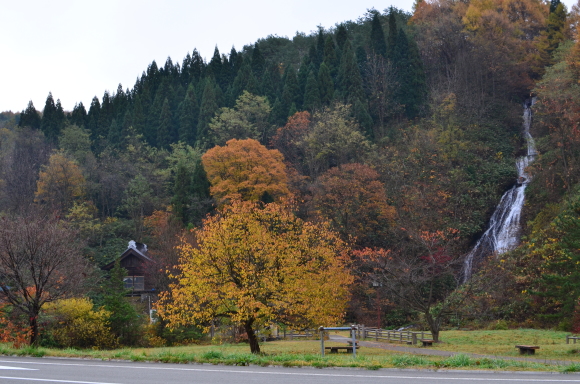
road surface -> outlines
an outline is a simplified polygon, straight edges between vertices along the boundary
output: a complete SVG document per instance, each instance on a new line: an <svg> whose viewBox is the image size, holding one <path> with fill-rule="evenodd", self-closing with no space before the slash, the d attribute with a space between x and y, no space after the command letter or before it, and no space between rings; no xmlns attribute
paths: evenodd
<svg viewBox="0 0 580 384"><path fill-rule="evenodd" d="M52 383L87 384L158 384L162 383L181 384L218 384L225 383L248 384L326 384L366 384L370 383L393 384L421 384L440 383L467 384L492 383L496 384L533 383L580 383L580 375L574 374L532 373L528 372L512 373L492 373L457 371L436 372L405 370L378 370L295 368L249 366L245 367L184 364L141 363L122 361L108 361L44 358L0 357L0 384L29 384Z"/></svg>

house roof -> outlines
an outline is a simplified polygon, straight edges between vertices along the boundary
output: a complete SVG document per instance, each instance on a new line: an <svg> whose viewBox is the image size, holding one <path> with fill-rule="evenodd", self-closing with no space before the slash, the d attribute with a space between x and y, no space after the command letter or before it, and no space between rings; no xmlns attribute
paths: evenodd
<svg viewBox="0 0 580 384"><path fill-rule="evenodd" d="M125 259L131 256L134 256L143 261L144 263L149 262L153 262L153 260L147 256L147 248L146 244L138 243L133 240L128 242L128 247L120 256L120 257L101 268L104 270L111 270L114 266L117 261L121 262Z"/></svg>

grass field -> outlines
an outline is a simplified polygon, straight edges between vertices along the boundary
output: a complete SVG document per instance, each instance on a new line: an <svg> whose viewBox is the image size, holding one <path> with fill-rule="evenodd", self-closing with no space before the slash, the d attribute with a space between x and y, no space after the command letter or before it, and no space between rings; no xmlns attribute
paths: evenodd
<svg viewBox="0 0 580 384"><path fill-rule="evenodd" d="M565 333L560 332L533 330L511 330L507 331L444 331L441 336L442 342L432 348L463 353L450 357L427 356L418 354L411 355L374 348L361 347L355 360L350 354L339 354L320 356L320 342L315 340L285 341L266 342L261 345L262 355L251 355L248 344L196 345L156 348L130 348L111 350L89 350L33 348L13 349L6 345L0 345L0 354L13 355L48 356L90 358L107 360L120 359L139 361L153 361L173 363L205 363L235 365L261 365L331 367L356 367L368 369L391 368L458 369L524 370L580 372L580 355L573 344L565 345ZM569 365L558 365L503 359L499 356L517 356L516 344L535 344L541 347L535 358L551 360L563 360L574 361ZM496 354L497 358L476 358L470 357L464 353ZM326 341L325 346L344 345L340 343Z"/></svg>

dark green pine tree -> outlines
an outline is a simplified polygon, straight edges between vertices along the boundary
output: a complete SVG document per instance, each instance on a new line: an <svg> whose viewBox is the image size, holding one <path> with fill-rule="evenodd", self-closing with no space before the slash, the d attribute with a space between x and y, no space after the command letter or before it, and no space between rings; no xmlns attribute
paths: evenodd
<svg viewBox="0 0 580 384"><path fill-rule="evenodd" d="M144 136L148 143L152 146L161 147L157 141L160 117L165 99L170 100L173 92L170 83L170 79L166 75L162 80L157 90L152 106L149 111L146 128ZM171 108L171 104L169 104L170 110ZM171 130L168 134L171 135Z"/></svg>
<svg viewBox="0 0 580 384"><path fill-rule="evenodd" d="M259 78L263 74L266 64L265 60L261 52L257 43L256 43L252 52L252 55L251 64L253 75Z"/></svg>
<svg viewBox="0 0 580 384"><path fill-rule="evenodd" d="M55 103L51 93L50 92L46 100L41 121L40 128L43 132L49 141L55 143L58 136L60 132L61 127L64 122L64 114L62 111L62 107L58 109Z"/></svg>
<svg viewBox="0 0 580 384"><path fill-rule="evenodd" d="M101 131L99 125L101 121L100 115L101 111L100 103L99 99L95 96L92 100L89 109L87 117L87 128L89 131L91 136L91 140L94 146L99 139L99 135Z"/></svg>
<svg viewBox="0 0 580 384"><path fill-rule="evenodd" d="M292 103L289 109L288 116L286 117L290 117L293 116L296 112L297 114L298 110L295 103Z"/></svg>
<svg viewBox="0 0 580 384"><path fill-rule="evenodd" d="M218 87L212 77L206 79L200 106L200 110L197 128L197 135L196 142L203 146L209 145L209 139L208 135L209 129L209 123L219 108L219 98Z"/></svg>
<svg viewBox="0 0 580 384"><path fill-rule="evenodd" d="M127 137L131 131L133 126L133 117L132 113L130 109L127 109L127 110L123 118L121 126L120 139L120 148L124 148L127 141Z"/></svg>
<svg viewBox="0 0 580 384"><path fill-rule="evenodd" d="M113 115L118 121L122 121L127 110L128 104L128 95L124 91L121 84L119 84L116 92L112 99Z"/></svg>
<svg viewBox="0 0 580 384"><path fill-rule="evenodd" d="M85 127L87 122L87 113L85 108L82 102L79 103L75 105L72 112L70 116L70 123L79 127Z"/></svg>
<svg viewBox="0 0 580 384"><path fill-rule="evenodd" d="M318 85L316 77L312 69L309 73L308 78L306 83L305 92L304 96L303 109L311 111L319 107L320 103L320 97Z"/></svg>
<svg viewBox="0 0 580 384"><path fill-rule="evenodd" d="M327 65L332 77L336 79L338 72L338 68L339 64L336 53L334 42L331 36L328 36L326 39L324 49L324 55L323 62Z"/></svg>
<svg viewBox="0 0 580 384"><path fill-rule="evenodd" d="M288 112L289 108L285 108L280 98L276 98L276 99L272 106L272 111L270 115L270 124L277 126L281 126L285 125L288 116Z"/></svg>
<svg viewBox="0 0 580 384"><path fill-rule="evenodd" d="M133 107L133 127L136 133L140 134L144 134L146 127L147 122L145 113L144 112L141 100L141 96L137 94Z"/></svg>
<svg viewBox="0 0 580 384"><path fill-rule="evenodd" d="M360 126L365 133L369 137L373 137L373 121L371 116L368 110L367 104L362 100L358 99L353 103L352 110L354 116L360 124Z"/></svg>
<svg viewBox="0 0 580 384"><path fill-rule="evenodd" d="M163 103L160 115L159 116L159 120L157 132L157 145L159 148L163 148L167 149L171 143L171 136L173 120L171 110L168 99L166 98Z"/></svg>
<svg viewBox="0 0 580 384"><path fill-rule="evenodd" d="M214 54L207 67L207 76L212 76L217 84L221 87L222 77L222 59L219 51L216 45L214 52Z"/></svg>
<svg viewBox="0 0 580 384"><path fill-rule="evenodd" d="M121 146L122 134L122 129L119 124L118 124L116 119L113 119L109 128L107 139L108 142L110 147L119 148L123 146Z"/></svg>
<svg viewBox="0 0 580 384"><path fill-rule="evenodd" d="M327 65L323 62L320 67L318 75L318 85L319 91L320 101L322 105L329 105L334 97L334 82Z"/></svg>
<svg viewBox="0 0 580 384"><path fill-rule="evenodd" d="M362 100L364 96L362 81L362 79L355 56L349 41L348 40L345 44L340 66L338 80L338 86L341 99L347 103L354 104L356 100Z"/></svg>
<svg viewBox="0 0 580 384"><path fill-rule="evenodd" d="M267 69L262 77L262 82L260 87L261 93L269 99L270 105L272 105L276 99L277 94L277 90L274 84L272 77L272 72Z"/></svg>
<svg viewBox="0 0 580 384"><path fill-rule="evenodd" d="M340 24L337 29L336 34L336 41L339 51L342 51L343 47L345 43L348 39L348 35L347 30L344 24Z"/></svg>
<svg viewBox="0 0 580 384"><path fill-rule="evenodd" d="M99 134L104 137L106 137L108 133L108 129L114 117L113 102L108 91L105 91L102 99L101 106L101 111L100 118L101 120L99 124L101 131Z"/></svg>
<svg viewBox="0 0 580 384"><path fill-rule="evenodd" d="M292 65L289 65L286 69L283 77L284 85L281 101L286 111L286 116L288 116L288 111L290 107L293 103L296 105L300 98L300 88L296 77L296 73Z"/></svg>
<svg viewBox="0 0 580 384"><path fill-rule="evenodd" d="M214 202L210 195L210 186L211 186L200 158L195 165L191 179L191 200L190 200L188 217L191 223L195 225L200 225L202 220L207 214L213 210L214 206Z"/></svg>
<svg viewBox="0 0 580 384"><path fill-rule="evenodd" d="M189 206L191 199L190 193L192 190L192 176L185 164L179 163L177 167L173 188L173 196L171 201L172 207L172 211L182 222L186 226L189 222Z"/></svg>
<svg viewBox="0 0 580 384"><path fill-rule="evenodd" d="M399 73L398 80L400 87L404 92L402 98L399 102L405 106L405 111L407 118L412 119L419 115L426 102L427 96L426 78L422 62L416 42L412 37L409 38L402 29L399 32L397 49L402 51L397 54L398 57L402 58L401 62L396 65L397 72Z"/></svg>
<svg viewBox="0 0 580 384"><path fill-rule="evenodd" d="M378 12L375 12L371 23L371 31L370 42L371 50L374 54L379 55L385 58L387 57L387 42L386 44L384 33Z"/></svg>
<svg viewBox="0 0 580 384"><path fill-rule="evenodd" d="M184 99L180 105L179 110L179 140L190 145L194 145L197 135L197 126L199 118L199 104L197 100L195 88L192 82L189 86Z"/></svg>
<svg viewBox="0 0 580 384"><path fill-rule="evenodd" d="M396 42L397 40L398 30L395 13L396 13L395 8L391 6L389 9L389 32L387 40L387 57L393 60L395 52Z"/></svg>
<svg viewBox="0 0 580 384"><path fill-rule="evenodd" d="M39 113L35 108L33 104L32 100L30 100L26 109L21 112L20 119L18 126L21 127L30 127L35 129L39 129L41 125L41 117Z"/></svg>
<svg viewBox="0 0 580 384"><path fill-rule="evenodd" d="M305 56L302 61L299 72L298 71L297 78L299 90L299 97L295 101L298 106L302 106L304 93L305 93L306 84L310 70L313 66L317 68L313 63L311 63L307 56Z"/></svg>
<svg viewBox="0 0 580 384"><path fill-rule="evenodd" d="M140 335L139 328L141 324L139 320L139 315L127 297L128 290L124 287L124 277L127 276L127 271L121 267L118 260L114 267L110 272L109 278L104 282L102 303L97 303L102 305L110 314L108 323L112 332L118 339L122 345L135 345Z"/></svg>
<svg viewBox="0 0 580 384"><path fill-rule="evenodd" d="M317 71L319 67L323 60L324 56L324 47L325 43L324 30L320 25L318 28L318 30L316 48L316 57L311 57L311 59L315 66L315 67Z"/></svg>

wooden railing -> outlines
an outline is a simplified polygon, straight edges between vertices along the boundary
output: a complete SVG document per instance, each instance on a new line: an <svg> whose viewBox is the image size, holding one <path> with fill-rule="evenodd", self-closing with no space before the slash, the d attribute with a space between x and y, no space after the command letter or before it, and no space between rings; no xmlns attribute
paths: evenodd
<svg viewBox="0 0 580 384"><path fill-rule="evenodd" d="M363 325L356 325L357 338L362 339L373 339L377 341L397 342L402 343L416 345L421 340L432 339L432 335L430 331L408 331L404 330L400 331L394 330L388 330L370 327L366 327Z"/></svg>
<svg viewBox="0 0 580 384"><path fill-rule="evenodd" d="M283 333L283 338L291 340L295 339L306 338L316 338L318 335L318 331L313 329L308 329L306 330L284 330Z"/></svg>

